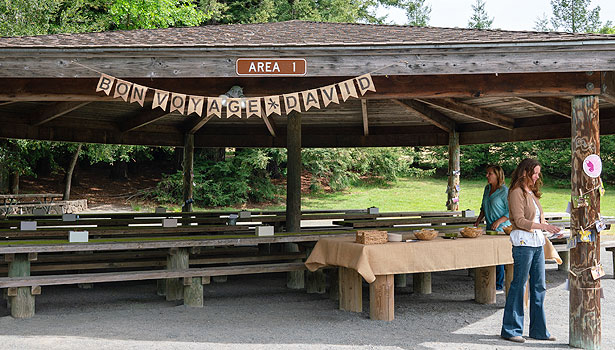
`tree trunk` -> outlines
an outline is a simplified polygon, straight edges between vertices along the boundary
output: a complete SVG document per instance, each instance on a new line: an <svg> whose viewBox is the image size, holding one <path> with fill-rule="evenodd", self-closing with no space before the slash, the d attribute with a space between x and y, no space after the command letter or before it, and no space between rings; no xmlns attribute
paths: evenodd
<svg viewBox="0 0 615 350"><path fill-rule="evenodd" d="M570 249L569 300L569 346L587 349L601 349L601 309L600 302L601 288L600 279L594 281L589 268L600 263L600 240L599 233L592 229L596 239L592 242L578 242L576 248ZM571 236L575 238L580 236L580 228L589 229L600 216L600 195L597 188L598 184L597 178L592 178L583 172L583 164L586 157L592 154L600 155L599 118L598 96L585 96L572 98L572 128L571 132L572 140L571 145L572 157L571 188L572 196L579 196L580 192L589 194L588 206L572 209L570 222L571 226Z"/></svg>
<svg viewBox="0 0 615 350"><path fill-rule="evenodd" d="M19 182L20 176L19 172L15 171L11 172L10 173L10 193L15 194L19 194Z"/></svg>
<svg viewBox="0 0 615 350"><path fill-rule="evenodd" d="M78 158L80 151L82 147L82 144L79 144L73 155L66 172L65 179L65 187L63 196L63 200L69 200L70 198L70 193L73 174Z"/></svg>

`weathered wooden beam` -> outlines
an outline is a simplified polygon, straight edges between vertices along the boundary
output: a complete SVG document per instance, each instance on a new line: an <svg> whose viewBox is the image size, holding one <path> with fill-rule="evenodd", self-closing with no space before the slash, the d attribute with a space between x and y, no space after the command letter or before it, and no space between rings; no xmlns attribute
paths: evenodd
<svg viewBox="0 0 615 350"><path fill-rule="evenodd" d="M603 72L602 77L601 95L600 97L613 104L615 104L615 71Z"/></svg>
<svg viewBox="0 0 615 350"><path fill-rule="evenodd" d="M448 98L441 99L422 99L418 101L446 109L450 111L458 113L473 119L481 121L508 130L512 130L514 126L514 120L511 118L498 113L464 103Z"/></svg>
<svg viewBox="0 0 615 350"><path fill-rule="evenodd" d="M187 134L193 134L195 133L210 120L214 116L213 114L208 116L203 117L199 117L198 119L191 121L187 122L187 124L185 128Z"/></svg>
<svg viewBox="0 0 615 350"><path fill-rule="evenodd" d="M569 325L569 346L586 349L601 349L601 284L600 279L594 280L589 269L600 262L600 234L596 233L595 241L589 242L578 242L576 248L570 251ZM571 210L570 217L571 237L575 238L580 237L580 227L589 228L594 222L600 218L600 194L595 189L596 183L584 173L584 162L586 157L592 154L600 155L599 96L581 97L574 96L572 100L571 142L572 146L571 177L571 196L579 196L580 191L590 196L587 207L575 208Z"/></svg>
<svg viewBox="0 0 615 350"><path fill-rule="evenodd" d="M368 136L369 134L369 124L368 119L367 100L365 99L361 99L362 120L363 124L363 132L364 136Z"/></svg>
<svg viewBox="0 0 615 350"><path fill-rule="evenodd" d="M274 120L272 116L270 117L267 116L266 113L262 113L262 118L268 130L272 137L276 137L276 126Z"/></svg>
<svg viewBox="0 0 615 350"><path fill-rule="evenodd" d="M401 99L454 97L459 98L482 97L549 96L594 95L601 93L601 81L600 74L589 75L579 72L570 73L499 74L451 75L392 75L371 77L378 92L366 94L363 98L370 99ZM315 78L216 78L200 79L196 78L170 79L159 78L153 79L131 79L131 82L158 89L200 96L217 96L226 91L221 86L239 85L252 92L252 97L284 94L288 92L288 86L293 86L297 91L312 89L338 83L352 76L328 76ZM0 100L7 101L119 101L102 93L96 93L95 89L98 79L78 78L25 79L0 79ZM145 100L151 102L154 94L149 92Z"/></svg>
<svg viewBox="0 0 615 350"><path fill-rule="evenodd" d="M449 133L455 130L456 126L455 121L451 119L447 116L432 108L431 108L426 104L421 102L410 100L402 100L392 99L393 102L417 114L424 120L428 122Z"/></svg>
<svg viewBox="0 0 615 350"><path fill-rule="evenodd" d="M193 191L194 187L193 183L194 179L194 134L186 134L185 139L183 151L183 197L184 203L182 207L182 212L192 212L193 206Z"/></svg>
<svg viewBox="0 0 615 350"><path fill-rule="evenodd" d="M33 126L39 126L52 120L62 116L83 106L91 102L58 102L42 108L33 113L30 117L30 124Z"/></svg>
<svg viewBox="0 0 615 350"><path fill-rule="evenodd" d="M549 97L520 97L519 99L528 103L551 113L557 114L567 118L571 118L571 105L570 101L559 98Z"/></svg>
<svg viewBox="0 0 615 350"><path fill-rule="evenodd" d="M118 126L118 129L123 132L127 132L135 130L146 125L154 122L164 117L170 113L166 111L159 108L151 109L151 103L148 107L147 104L140 112L139 114L133 117L129 118Z"/></svg>
<svg viewBox="0 0 615 350"><path fill-rule="evenodd" d="M460 154L459 133L454 130L449 133L448 172L447 197L446 207L450 211L455 211L459 210L459 190L458 190L460 183Z"/></svg>

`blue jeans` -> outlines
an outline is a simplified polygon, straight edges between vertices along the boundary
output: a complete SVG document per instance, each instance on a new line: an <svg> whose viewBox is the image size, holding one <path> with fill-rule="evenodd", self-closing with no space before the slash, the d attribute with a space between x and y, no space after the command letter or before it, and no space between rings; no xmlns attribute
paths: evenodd
<svg viewBox="0 0 615 350"><path fill-rule="evenodd" d="M504 265L497 265L496 268L496 289L499 290L503 290L504 286L505 276L505 270Z"/></svg>
<svg viewBox="0 0 615 350"><path fill-rule="evenodd" d="M508 291L504 313L501 335L504 338L510 338L516 336L522 336L523 332L524 306L524 299L525 285L529 276L529 281L530 326L529 337L537 339L548 339L550 335L546 328L546 320L543 305L546 292L544 251L542 247L513 246L512 251L514 262L513 280Z"/></svg>

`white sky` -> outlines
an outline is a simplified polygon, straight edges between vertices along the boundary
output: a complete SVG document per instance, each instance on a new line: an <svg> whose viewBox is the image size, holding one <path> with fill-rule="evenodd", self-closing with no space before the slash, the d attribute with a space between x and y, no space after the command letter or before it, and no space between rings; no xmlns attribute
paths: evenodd
<svg viewBox="0 0 615 350"><path fill-rule="evenodd" d="M543 17L543 13L550 17L553 11L549 0L484 0L486 13L490 18L494 18L492 29L517 30L534 30L535 22L538 17ZM468 22L473 13L472 7L477 0L428 0L424 3L431 5L429 26L438 27L467 27ZM615 24L615 0L591 0L590 9L600 5L600 18L603 23L610 19ZM407 20L404 10L388 10L380 8L377 15L388 15L388 22L392 24L406 24Z"/></svg>

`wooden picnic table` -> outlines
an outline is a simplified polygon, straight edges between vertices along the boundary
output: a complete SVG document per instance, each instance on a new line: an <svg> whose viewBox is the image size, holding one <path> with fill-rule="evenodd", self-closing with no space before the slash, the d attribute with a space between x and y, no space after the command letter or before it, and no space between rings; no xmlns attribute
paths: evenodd
<svg viewBox="0 0 615 350"><path fill-rule="evenodd" d="M471 239L463 238L453 240L437 237L430 241L406 242L393 242L367 245L355 243L353 238L321 238L312 251L305 264L310 271L315 271L319 268L327 266L339 266L339 309L348 311L362 312L362 291L361 284L362 278L370 284L370 318L390 321L394 319L394 274L423 273L471 268L477 268L475 282L475 298L478 303L495 304L495 265L509 265L513 263L511 243L506 235L482 236ZM511 279L511 273L506 273L507 280Z"/></svg>
<svg viewBox="0 0 615 350"><path fill-rule="evenodd" d="M45 213L49 213L50 208L50 204L54 202L55 199L60 199L64 196L62 194L50 193L41 193L37 194L0 194L0 203L1 201L0 213L4 213L9 214L11 207L16 207L30 205L40 206L40 208L44 209Z"/></svg>

